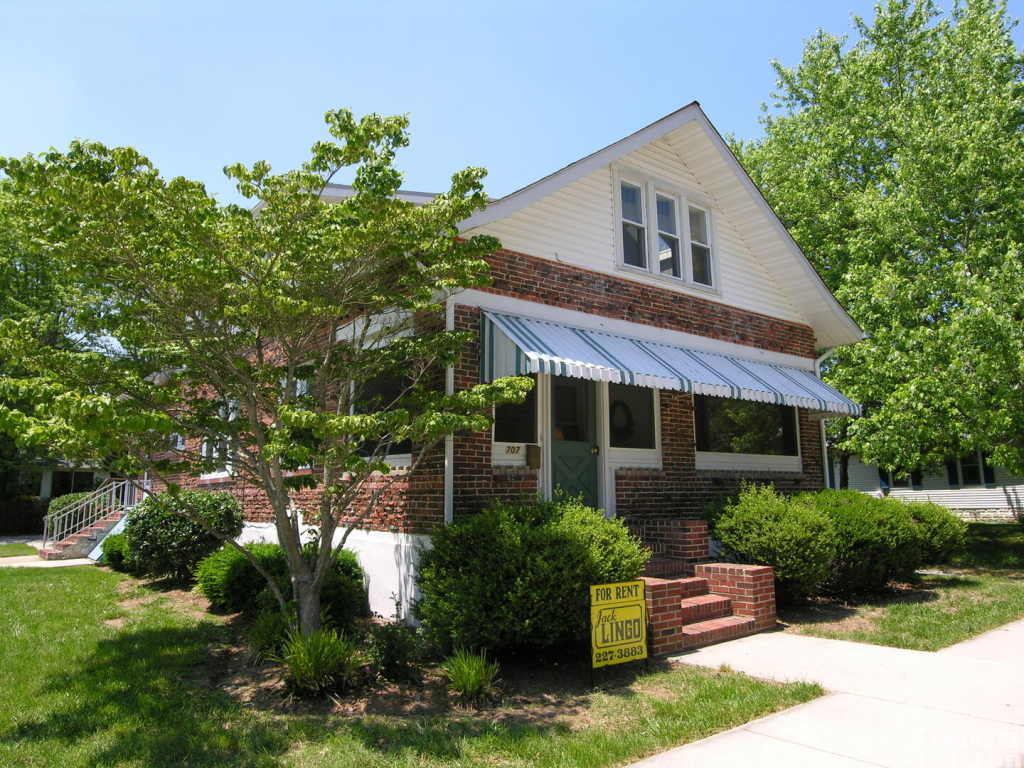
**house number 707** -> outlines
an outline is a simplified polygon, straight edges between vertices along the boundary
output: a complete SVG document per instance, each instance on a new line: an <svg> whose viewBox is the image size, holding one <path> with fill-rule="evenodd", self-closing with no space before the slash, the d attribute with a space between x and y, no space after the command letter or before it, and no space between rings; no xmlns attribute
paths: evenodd
<svg viewBox="0 0 1024 768"><path fill-rule="evenodd" d="M518 446L508 445L505 449L506 454L518 454L522 451L522 446Z"/></svg>

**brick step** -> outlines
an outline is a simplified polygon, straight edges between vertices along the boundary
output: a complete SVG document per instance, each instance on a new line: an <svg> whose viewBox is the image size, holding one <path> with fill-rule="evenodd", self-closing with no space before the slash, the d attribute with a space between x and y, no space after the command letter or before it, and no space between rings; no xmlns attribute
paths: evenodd
<svg viewBox="0 0 1024 768"><path fill-rule="evenodd" d="M61 553L60 551L52 548L43 548L38 550L38 553L41 558L45 560L54 560L59 558Z"/></svg>
<svg viewBox="0 0 1024 768"><path fill-rule="evenodd" d="M746 636L754 633L754 618L746 616L737 616L733 615L711 619L687 625L682 627L683 645L684 650L689 650L713 644Z"/></svg>
<svg viewBox="0 0 1024 768"><path fill-rule="evenodd" d="M683 624L691 624L732 614L732 602L730 598L721 595L708 594L704 595L698 595L681 600L681 620Z"/></svg>
<svg viewBox="0 0 1024 768"><path fill-rule="evenodd" d="M659 578L672 578L686 575L692 572L692 566L684 560L666 557L653 557L645 566L643 573L644 576Z"/></svg>

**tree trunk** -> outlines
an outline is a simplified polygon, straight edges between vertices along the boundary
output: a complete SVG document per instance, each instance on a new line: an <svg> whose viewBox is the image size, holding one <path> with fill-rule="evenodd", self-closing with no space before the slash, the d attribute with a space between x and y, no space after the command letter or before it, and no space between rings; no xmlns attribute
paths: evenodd
<svg viewBox="0 0 1024 768"><path fill-rule="evenodd" d="M298 603L298 628L304 635L321 628L321 585L295 580L295 592Z"/></svg>

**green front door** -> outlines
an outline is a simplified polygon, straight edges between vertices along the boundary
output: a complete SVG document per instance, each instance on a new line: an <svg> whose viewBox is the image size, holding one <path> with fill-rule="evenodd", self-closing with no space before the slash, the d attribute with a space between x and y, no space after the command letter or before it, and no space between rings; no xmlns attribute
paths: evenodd
<svg viewBox="0 0 1024 768"><path fill-rule="evenodd" d="M599 506L598 489L598 455L595 410L595 388L593 382L575 378L553 377L553 433L552 450L553 484L555 489L559 489L574 497L582 495L587 504L594 507Z"/></svg>

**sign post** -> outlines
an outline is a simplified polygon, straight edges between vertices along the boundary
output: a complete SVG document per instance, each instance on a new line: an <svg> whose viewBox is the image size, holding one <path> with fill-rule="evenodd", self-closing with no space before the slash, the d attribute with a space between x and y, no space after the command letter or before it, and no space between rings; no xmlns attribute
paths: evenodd
<svg viewBox="0 0 1024 768"><path fill-rule="evenodd" d="M647 623L644 581L636 581L591 586L591 647L592 669L626 662L647 659Z"/></svg>

